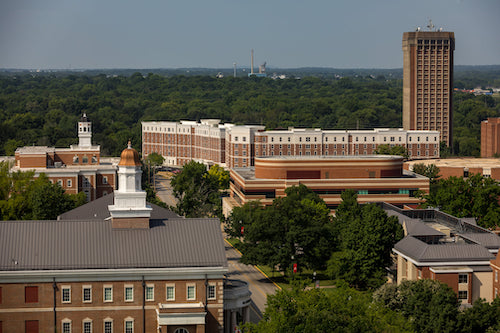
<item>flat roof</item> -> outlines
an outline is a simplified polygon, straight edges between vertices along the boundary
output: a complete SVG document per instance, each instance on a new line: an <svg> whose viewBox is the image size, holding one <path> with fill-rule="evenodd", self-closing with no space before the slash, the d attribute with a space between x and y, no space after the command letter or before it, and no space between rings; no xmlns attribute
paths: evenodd
<svg viewBox="0 0 500 333"><path fill-rule="evenodd" d="M426 165L433 164L439 167L459 167L476 168L493 167L497 168L500 167L500 159L496 158L462 158L440 159L436 159L414 160L405 162L405 164L411 165L422 163Z"/></svg>
<svg viewBox="0 0 500 333"><path fill-rule="evenodd" d="M425 176L417 174L411 171L405 170L403 168L401 177L377 178L331 178L327 179L323 178L319 179L297 179L300 180L317 180L330 181L332 182L341 180L345 181L346 180L351 179L359 181L360 179L375 180L399 179L418 178L427 179ZM263 178L255 178L255 167L243 167L241 168L232 168L230 172L233 172L245 180L268 180L272 181L283 180L287 179ZM296 178L292 180L297 180Z"/></svg>
<svg viewBox="0 0 500 333"><path fill-rule="evenodd" d="M70 148L59 148L44 146L28 146L20 147L16 149L16 153L23 154L36 154L59 153L66 153L75 151L76 152L88 151L89 152L99 152L101 146L97 145L85 146L80 147L79 145L71 145Z"/></svg>
<svg viewBox="0 0 500 333"><path fill-rule="evenodd" d="M403 157L398 155L380 155L375 155L313 155L305 156L307 155L297 156L271 156L255 157L255 160L308 160L314 161L319 160L336 160L340 161L359 160L403 160Z"/></svg>
<svg viewBox="0 0 500 333"><path fill-rule="evenodd" d="M21 168L17 166L14 166L10 169L13 171L28 171L33 170L37 174L43 173L50 174L70 172L73 173L83 171L81 172L90 171L116 171L117 169L116 165L111 164L107 163L100 163L102 164L88 165L66 165L59 167L23 167Z"/></svg>
<svg viewBox="0 0 500 333"><path fill-rule="evenodd" d="M18 147L16 150L16 153L25 154L39 154L54 153L56 149L54 147L42 146L26 146L22 147Z"/></svg>

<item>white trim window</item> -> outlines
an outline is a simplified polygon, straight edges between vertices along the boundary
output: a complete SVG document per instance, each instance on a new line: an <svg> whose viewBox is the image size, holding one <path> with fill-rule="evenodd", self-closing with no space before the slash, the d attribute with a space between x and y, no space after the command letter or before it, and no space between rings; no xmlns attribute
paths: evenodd
<svg viewBox="0 0 500 333"><path fill-rule="evenodd" d="M169 301L174 301L175 299L175 285L173 284L167 284L166 287L166 300Z"/></svg>
<svg viewBox="0 0 500 333"><path fill-rule="evenodd" d="M71 287L69 286L61 286L61 293L62 303L71 303Z"/></svg>
<svg viewBox="0 0 500 333"><path fill-rule="evenodd" d="M216 285L214 284L209 284L207 287L207 299L210 300L215 300L216 298Z"/></svg>
<svg viewBox="0 0 500 333"><path fill-rule="evenodd" d="M104 302L112 302L113 300L113 289L112 285L104 285L103 288L103 298Z"/></svg>
<svg viewBox="0 0 500 333"><path fill-rule="evenodd" d="M145 300L148 301L154 301L154 285L152 284L147 284L145 290Z"/></svg>
<svg viewBox="0 0 500 333"><path fill-rule="evenodd" d="M133 300L133 296L134 290L133 285L125 285L124 290L124 298L125 302L132 302Z"/></svg>
<svg viewBox="0 0 500 333"><path fill-rule="evenodd" d="M71 321L70 319L66 318L61 321L62 325L61 330L62 333L70 333L72 332Z"/></svg>
<svg viewBox="0 0 500 333"><path fill-rule="evenodd" d="M67 181L67 187L72 187L72 181L73 180L69 179Z"/></svg>
<svg viewBox="0 0 500 333"><path fill-rule="evenodd" d="M92 301L92 286L90 285L86 285L82 286L82 302L85 303L91 303Z"/></svg>
<svg viewBox="0 0 500 333"><path fill-rule="evenodd" d="M186 292L187 290L187 300L195 300L196 298L196 287L193 283L193 285L187 285Z"/></svg>
<svg viewBox="0 0 500 333"><path fill-rule="evenodd" d="M124 333L133 333L134 331L134 319L130 317L126 317L124 321Z"/></svg>
<svg viewBox="0 0 500 333"><path fill-rule="evenodd" d="M85 333L92 333L92 320L89 318L87 318L83 320L82 325L82 332Z"/></svg>
<svg viewBox="0 0 500 333"><path fill-rule="evenodd" d="M105 318L103 324L103 332L106 333L113 333L113 321L112 319L108 317L109 318Z"/></svg>

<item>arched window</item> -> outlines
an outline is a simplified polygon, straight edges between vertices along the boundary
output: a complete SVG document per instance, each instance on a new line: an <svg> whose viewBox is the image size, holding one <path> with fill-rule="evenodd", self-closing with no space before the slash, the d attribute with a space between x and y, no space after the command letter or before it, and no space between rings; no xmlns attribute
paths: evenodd
<svg viewBox="0 0 500 333"><path fill-rule="evenodd" d="M176 333L188 333L190 332L186 329L181 327L182 328L178 328L173 332Z"/></svg>

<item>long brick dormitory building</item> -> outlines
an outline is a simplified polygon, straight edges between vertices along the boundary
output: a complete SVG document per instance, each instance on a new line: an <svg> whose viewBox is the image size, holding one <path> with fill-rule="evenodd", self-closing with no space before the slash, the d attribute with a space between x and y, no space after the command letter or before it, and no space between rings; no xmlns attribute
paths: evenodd
<svg viewBox="0 0 500 333"><path fill-rule="evenodd" d="M255 158L270 156L341 156L352 155L356 156L373 155L380 145L401 146L407 149L411 159L434 158L440 158L439 131L408 131L401 129L343 130L333 130L290 128L286 130L274 130L266 131L264 126L222 124L216 119L209 119L198 122L192 121L170 122L142 122L142 152L144 157L151 153L156 152L164 157L166 165L181 166L192 160L198 161L207 164L218 164L228 168L253 166Z"/></svg>

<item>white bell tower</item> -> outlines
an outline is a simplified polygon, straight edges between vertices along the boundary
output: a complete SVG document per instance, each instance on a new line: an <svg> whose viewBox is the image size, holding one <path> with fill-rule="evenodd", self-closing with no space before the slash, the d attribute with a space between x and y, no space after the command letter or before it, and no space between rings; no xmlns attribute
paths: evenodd
<svg viewBox="0 0 500 333"><path fill-rule="evenodd" d="M90 148L92 145L91 141L92 137L92 132L91 123L88 119L85 113L84 113L78 123L78 129L79 145L77 145L81 148Z"/></svg>
<svg viewBox="0 0 500 333"><path fill-rule="evenodd" d="M141 189L141 176L142 172L140 159L137 151L131 147L130 141L128 147L122 152L120 161L118 165L118 190L114 191L114 205L107 206L112 219L113 228L149 228L149 220L152 209L146 202L146 192Z"/></svg>

